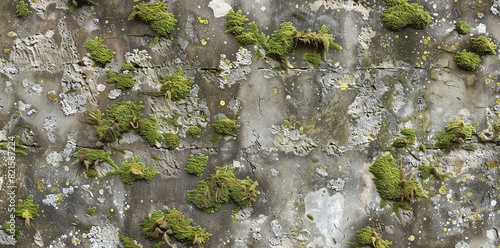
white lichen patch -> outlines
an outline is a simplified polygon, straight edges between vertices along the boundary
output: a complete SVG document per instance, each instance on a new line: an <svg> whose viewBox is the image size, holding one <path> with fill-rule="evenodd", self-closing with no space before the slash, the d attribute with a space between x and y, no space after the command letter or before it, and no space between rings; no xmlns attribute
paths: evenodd
<svg viewBox="0 0 500 248"><path fill-rule="evenodd" d="M361 14L363 20L368 20L371 9L365 6L359 2L354 0L317 0L309 4L311 8L314 12L316 12L322 7L326 8L324 9L329 9L338 10L340 9L353 12L357 12Z"/></svg>
<svg viewBox="0 0 500 248"><path fill-rule="evenodd" d="M232 62L226 58L226 54L221 54L220 58L219 67L220 72L218 78L219 88L224 90L226 86L229 87L234 84L241 80L246 80L246 75L251 72L250 66L252 62L252 54L248 49L240 47L240 48L236 54L237 60Z"/></svg>
<svg viewBox="0 0 500 248"><path fill-rule="evenodd" d="M102 226L92 226L88 233L83 233L82 236L85 240L89 242L92 247L119 247L121 243L119 239L118 230L117 228L111 225L106 225Z"/></svg>
<svg viewBox="0 0 500 248"><path fill-rule="evenodd" d="M278 148L286 153L292 152L298 156L307 156L310 152L313 149L317 146L312 139L308 138L306 134L301 134L300 128L296 129L293 127L286 125L277 126L279 125L273 125L271 129L271 133L275 135L273 142Z"/></svg>
<svg viewBox="0 0 500 248"><path fill-rule="evenodd" d="M366 50L370 48L371 44L371 40L376 36L376 32L372 27L368 26L367 27L363 27L362 26L361 31L358 37L358 41L362 49Z"/></svg>
<svg viewBox="0 0 500 248"><path fill-rule="evenodd" d="M213 0L209 3L208 7L212 9L214 13L214 17L217 18L224 17L227 13L232 7L227 3L226 4L225 0Z"/></svg>

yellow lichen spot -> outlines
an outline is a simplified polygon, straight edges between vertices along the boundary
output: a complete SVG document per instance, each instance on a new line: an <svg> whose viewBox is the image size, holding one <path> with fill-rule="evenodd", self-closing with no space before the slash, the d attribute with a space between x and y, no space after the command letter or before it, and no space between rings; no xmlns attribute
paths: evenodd
<svg viewBox="0 0 500 248"><path fill-rule="evenodd" d="M275 87L274 86L273 93L276 94L278 93L278 89Z"/></svg>
<svg viewBox="0 0 500 248"><path fill-rule="evenodd" d="M442 48L439 44L437 48L440 49Z"/></svg>
<svg viewBox="0 0 500 248"><path fill-rule="evenodd" d="M425 89L426 89L426 85L423 85L422 88Z"/></svg>
<svg viewBox="0 0 500 248"><path fill-rule="evenodd" d="M496 168L498 165L498 163L494 160L492 160L488 163L488 167L492 169Z"/></svg>
<svg viewBox="0 0 500 248"><path fill-rule="evenodd" d="M5 48L4 51L4 53L9 53L10 51L10 49L9 48Z"/></svg>
<svg viewBox="0 0 500 248"><path fill-rule="evenodd" d="M295 67L291 64L289 64L289 68L292 69Z"/></svg>
<svg viewBox="0 0 500 248"><path fill-rule="evenodd" d="M339 164L338 169L342 169L343 167L344 166L340 165Z"/></svg>
<svg viewBox="0 0 500 248"><path fill-rule="evenodd" d="M500 98L495 101L497 102L495 103L500 104Z"/></svg>
<svg viewBox="0 0 500 248"><path fill-rule="evenodd" d="M445 186L444 185L440 187L438 191L439 191L439 193L443 195L446 194L446 190L447 190Z"/></svg>
<svg viewBox="0 0 500 248"><path fill-rule="evenodd" d="M443 227L443 232L447 232L448 230L449 229L445 227L444 229Z"/></svg>
<svg viewBox="0 0 500 248"><path fill-rule="evenodd" d="M451 45L450 49L453 50L457 49L455 48L457 47L453 44L454 45Z"/></svg>
<svg viewBox="0 0 500 248"><path fill-rule="evenodd" d="M472 192L468 192L467 195L467 197L470 197L474 194Z"/></svg>
<svg viewBox="0 0 500 248"><path fill-rule="evenodd" d="M414 241L415 240L415 236L414 235L410 235L408 238L409 241Z"/></svg>
<svg viewBox="0 0 500 248"><path fill-rule="evenodd" d="M382 46L384 49L387 48L387 44L383 43L385 44L382 44Z"/></svg>
<svg viewBox="0 0 500 248"><path fill-rule="evenodd" d="M461 181L464 182L466 182L469 178L470 180L471 175L472 174L465 174L461 177Z"/></svg>
<svg viewBox="0 0 500 248"><path fill-rule="evenodd" d="M114 211L113 207L112 209L111 207L110 212L113 213Z"/></svg>
<svg viewBox="0 0 500 248"><path fill-rule="evenodd" d="M301 126L299 127L299 131L301 135L304 134L304 128L305 127Z"/></svg>
<svg viewBox="0 0 500 248"><path fill-rule="evenodd" d="M39 179L38 180L37 187L40 192L44 192L43 186L43 182Z"/></svg>
<svg viewBox="0 0 500 248"><path fill-rule="evenodd" d="M51 194L52 193L56 192L56 189L55 188L51 188L50 192L51 190Z"/></svg>
<svg viewBox="0 0 500 248"><path fill-rule="evenodd" d="M415 63L416 67L420 67L420 63L418 62Z"/></svg>
<svg viewBox="0 0 500 248"><path fill-rule="evenodd" d="M221 105L219 106L225 106L225 101L224 100L220 100L219 104Z"/></svg>
<svg viewBox="0 0 500 248"><path fill-rule="evenodd" d="M345 90L349 88L349 87L347 83L342 83L340 86L340 90Z"/></svg>
<svg viewBox="0 0 500 248"><path fill-rule="evenodd" d="M107 20L106 19L105 24L108 24L109 22L109 20Z"/></svg>
<svg viewBox="0 0 500 248"><path fill-rule="evenodd" d="M424 61L428 60L427 59L427 58L424 54L422 57L423 62Z"/></svg>
<svg viewBox="0 0 500 248"><path fill-rule="evenodd" d="M248 127L250 125L249 121L247 121L246 124Z"/></svg>
<svg viewBox="0 0 500 248"><path fill-rule="evenodd" d="M475 219L480 221L481 219L482 221L482 217L478 214L477 213L473 213L471 216Z"/></svg>
<svg viewBox="0 0 500 248"><path fill-rule="evenodd" d="M399 37L398 33L397 35L396 33L395 38L398 39Z"/></svg>
<svg viewBox="0 0 500 248"><path fill-rule="evenodd" d="M480 122L476 122L476 127L480 126Z"/></svg>
<svg viewBox="0 0 500 248"><path fill-rule="evenodd" d="M48 95L49 99L54 100L58 99L57 98L57 97L53 92L49 92Z"/></svg>
<svg viewBox="0 0 500 248"><path fill-rule="evenodd" d="M209 23L208 20L209 19L202 19L199 15L197 18L200 23L203 24L207 25Z"/></svg>
<svg viewBox="0 0 500 248"><path fill-rule="evenodd" d="M201 39L201 43L204 47L207 43L208 42L204 39Z"/></svg>

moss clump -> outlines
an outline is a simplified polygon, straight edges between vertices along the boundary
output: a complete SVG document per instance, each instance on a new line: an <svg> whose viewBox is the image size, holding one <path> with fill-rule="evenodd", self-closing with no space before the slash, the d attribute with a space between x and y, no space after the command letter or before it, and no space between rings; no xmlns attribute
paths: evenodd
<svg viewBox="0 0 500 248"><path fill-rule="evenodd" d="M393 142L392 146L395 147L410 147L414 145L416 141L416 135L413 129L411 128L403 128L400 132L400 133L402 136L397 137L395 141Z"/></svg>
<svg viewBox="0 0 500 248"><path fill-rule="evenodd" d="M475 128L470 124L465 124L462 118L457 118L446 125L443 130L438 133L436 137L439 140L433 146L440 149L445 153L449 153L454 146L461 147L465 142L465 140L470 139L472 135L476 132Z"/></svg>
<svg viewBox="0 0 500 248"><path fill-rule="evenodd" d="M162 134L161 136L158 132L158 123L156 118L150 115L149 120L140 119L138 123L138 128L135 129L135 133L136 133L144 138L151 146L155 145L158 141L162 139Z"/></svg>
<svg viewBox="0 0 500 248"><path fill-rule="evenodd" d="M280 24L280 28L274 31L273 32L268 43L268 47L266 55L282 62L287 63L288 61L288 54L292 52L296 45L295 35L297 30L291 22L285 22Z"/></svg>
<svg viewBox="0 0 500 248"><path fill-rule="evenodd" d="M197 138L200 138L199 134L201 133L201 129L197 126L191 126L187 129L186 134L189 135L190 135Z"/></svg>
<svg viewBox="0 0 500 248"><path fill-rule="evenodd" d="M218 167L217 165L215 174L211 175L206 179L198 182L195 189L189 190L187 192L187 197L188 201L196 205L200 209L208 213L213 213L219 209L224 203L234 203L238 205L240 209L250 207L260 192L255 188L258 186L258 182L252 180L248 177L243 180L237 179L234 174L234 167L230 166Z"/></svg>
<svg viewBox="0 0 500 248"><path fill-rule="evenodd" d="M142 248L142 246L137 243L137 241L131 238L124 235L123 234L121 230L119 230L119 239L122 244L124 248Z"/></svg>
<svg viewBox="0 0 500 248"><path fill-rule="evenodd" d="M116 73L110 70L107 70L106 73L108 77L107 83L116 83L116 87L119 89L128 89L132 88L135 84L135 82L131 73Z"/></svg>
<svg viewBox="0 0 500 248"><path fill-rule="evenodd" d="M132 72L136 70L136 67L131 63L122 63L120 69L122 72L127 71Z"/></svg>
<svg viewBox="0 0 500 248"><path fill-rule="evenodd" d="M463 50L456 53L454 57L454 60L458 67L464 69L464 70L473 71L477 69L481 62L481 59L479 55L475 53L471 52L469 52L465 49L463 49Z"/></svg>
<svg viewBox="0 0 500 248"><path fill-rule="evenodd" d="M21 19L26 19L32 12L28 7L30 6L23 0L19 0L16 6L16 14L17 16L23 18Z"/></svg>
<svg viewBox="0 0 500 248"><path fill-rule="evenodd" d="M357 231L356 232L356 242L347 242L348 245L359 248L362 247L385 248L389 248L392 244L392 242L387 240L382 239L381 235L374 231L370 226L367 226Z"/></svg>
<svg viewBox="0 0 500 248"><path fill-rule="evenodd" d="M479 36L474 38L473 36L471 39L472 48L477 54L482 55L496 55L496 52L497 46L493 41L492 43L491 38L481 35Z"/></svg>
<svg viewBox="0 0 500 248"><path fill-rule="evenodd" d="M242 34L244 30L244 26L249 20L242 12L241 10L236 11L236 12L232 9L230 9L226 15L226 20L225 24L227 28L225 32L226 33L230 33L234 35L238 35Z"/></svg>
<svg viewBox="0 0 500 248"><path fill-rule="evenodd" d="M84 47L89 53L92 59L98 63L96 64L103 65L112 61L113 58L115 53L111 50L105 45L103 43L103 39L100 37L95 37L94 39L90 40L89 40L85 43Z"/></svg>
<svg viewBox="0 0 500 248"><path fill-rule="evenodd" d="M188 97L191 89L193 81L184 77L182 68L179 67L174 74L167 76L160 76L159 79L162 84L159 94L177 102Z"/></svg>
<svg viewBox="0 0 500 248"><path fill-rule="evenodd" d="M31 226L31 220L34 218L39 216L39 204L34 204L33 201L34 197L33 195L29 195L25 200L21 199L19 199L15 206L15 216L25 219L25 223L27 226Z"/></svg>
<svg viewBox="0 0 500 248"><path fill-rule="evenodd" d="M21 144L19 135L16 135L12 141L10 142L13 142L14 153L17 155L22 156L27 156L27 154L24 150L28 149L26 148L28 147L22 144ZM9 151L10 153L12 150L12 148L9 148L9 144L7 143L0 143L0 149Z"/></svg>
<svg viewBox="0 0 500 248"><path fill-rule="evenodd" d="M96 211L96 206L90 206L92 207L88 207L86 210L86 215L90 216L91 217L95 215Z"/></svg>
<svg viewBox="0 0 500 248"><path fill-rule="evenodd" d="M12 237L16 240L20 240L18 239L24 234L19 226L12 223L10 223L7 221L5 221L1 228L8 236Z"/></svg>
<svg viewBox="0 0 500 248"><path fill-rule="evenodd" d="M111 172L107 172L107 175L120 175L121 180L126 184L133 184L135 181L143 179L150 183L156 175L160 174L160 172L154 170L155 164L153 164L149 167L147 169L142 162L137 162L138 158L137 156L133 156L130 161L126 161L122 162L120 166L116 170Z"/></svg>
<svg viewBox="0 0 500 248"><path fill-rule="evenodd" d="M432 175L436 177L436 178L440 180L444 180L450 177L450 175L445 173L440 173L439 170L437 166L426 165L422 165L418 167L420 172L420 177L425 180L429 178Z"/></svg>
<svg viewBox="0 0 500 248"><path fill-rule="evenodd" d="M203 173L208 162L209 157L203 154L199 154L198 156L193 156L195 155L191 154L188 160L186 165L185 170L187 173L195 175L199 177Z"/></svg>
<svg viewBox="0 0 500 248"><path fill-rule="evenodd" d="M212 235L198 225L196 227L190 224L194 221L191 219L186 219L182 212L175 209L169 209L166 214L159 210L155 210L148 216L144 218L141 224L143 228L141 232L145 238L153 239L162 238L166 243L172 247L176 247L170 244L170 237L174 237L176 240L181 242L185 245L191 245L203 247L205 243Z"/></svg>
<svg viewBox="0 0 500 248"><path fill-rule="evenodd" d="M313 52L315 53L306 53L304 54L302 59L305 61L310 63L313 64L314 68L316 68L320 65L321 61L321 55L319 53Z"/></svg>
<svg viewBox="0 0 500 248"><path fill-rule="evenodd" d="M369 171L375 176L373 180L376 186L376 189L383 201L381 205L387 201L394 201L392 210L399 216L399 208L411 210L412 209L410 205L415 198L427 198L422 189L418 181L412 179L412 172L410 172L410 178L406 179L407 175L403 170L402 165L398 168L396 161L391 155L383 155L376 159L373 164L369 167Z"/></svg>
<svg viewBox="0 0 500 248"><path fill-rule="evenodd" d="M455 22L455 30L460 34L469 34L470 32L470 25L466 22L462 20Z"/></svg>
<svg viewBox="0 0 500 248"><path fill-rule="evenodd" d="M428 26L432 20L432 18L428 12L424 11L423 6L418 3L409 3L405 0L386 0L386 3L389 7L382 12L381 19L385 26L389 29L397 31L401 30L407 26L410 26L417 29L422 29Z"/></svg>
<svg viewBox="0 0 500 248"><path fill-rule="evenodd" d="M328 33L328 29L327 29L326 25L322 25L322 27L316 32L298 31L294 34L298 44L303 44L309 46L313 46L313 47L322 49L323 53L323 57L326 58L326 54L328 53L329 49L342 50L342 47L338 44L334 42L335 40L332 34Z"/></svg>
<svg viewBox="0 0 500 248"><path fill-rule="evenodd" d="M175 18L173 14L167 11L166 1L164 0L163 1L154 3L146 4L142 3L134 6L132 12L129 16L129 20L131 20L137 16L144 22L150 25L151 27L157 34L156 38L150 46L154 46L158 41L160 37L167 37L172 34L177 23L177 19Z"/></svg>
<svg viewBox="0 0 500 248"><path fill-rule="evenodd" d="M72 164L80 163L84 166L86 170L87 176L92 177L97 177L98 174L96 168L98 164L102 162L106 162L113 166L113 167L118 168L114 162L110 157L112 151L107 151L99 149L82 148L70 156L77 158Z"/></svg>
<svg viewBox="0 0 500 248"><path fill-rule="evenodd" d="M180 140L179 136L177 134L169 132L165 133L163 133L164 144L166 145L168 149L172 149L171 150L176 148L179 146Z"/></svg>
<svg viewBox="0 0 500 248"><path fill-rule="evenodd" d="M236 121L225 116L222 116L213 123L212 125L217 133L221 135L227 136L231 136L235 137L237 136L233 129L236 129L240 127L236 123Z"/></svg>

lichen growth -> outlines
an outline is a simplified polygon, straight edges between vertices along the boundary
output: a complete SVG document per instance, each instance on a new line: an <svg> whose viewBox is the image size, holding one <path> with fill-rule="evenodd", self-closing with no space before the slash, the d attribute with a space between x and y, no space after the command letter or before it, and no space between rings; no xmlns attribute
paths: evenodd
<svg viewBox="0 0 500 248"><path fill-rule="evenodd" d="M155 210L148 216L144 218L141 224L143 228L141 232L145 238L152 239L162 238L165 242L172 247L176 247L170 243L170 236L181 242L185 245L190 245L203 247L205 243L212 235L198 225L194 226L190 224L194 221L191 219L186 219L182 212L179 211L175 209L169 209L166 214L159 210Z"/></svg>
<svg viewBox="0 0 500 248"><path fill-rule="evenodd" d="M357 231L356 232L356 242L347 242L348 245L358 248L363 247L383 248L387 248L391 246L393 242L386 240L382 239L382 236L373 230L370 226L367 226Z"/></svg>
<svg viewBox="0 0 500 248"><path fill-rule="evenodd" d="M188 160L186 165L185 170L187 173L195 175L199 177L203 173L208 162L209 157L203 154L199 154L198 156L193 156L195 155L191 154Z"/></svg>
<svg viewBox="0 0 500 248"><path fill-rule="evenodd" d="M385 202L389 201L393 201L392 209L399 217L399 208L411 210L412 209L410 205L415 198L427 198L417 180L413 179L413 170L409 173L405 173L401 164L399 168L398 167L396 161L390 154L378 157L369 168L369 170L374 176L373 181L382 200L381 206L385 205ZM409 179L406 178L410 175Z"/></svg>
<svg viewBox="0 0 500 248"><path fill-rule="evenodd" d="M248 177L242 180L236 178L234 174L234 167L230 166L225 166L223 167L217 166L215 174L211 175L207 179L199 181L194 189L187 191L187 200L206 213L215 213L224 203L234 203L238 205L240 209L250 207L260 192L255 188L258 186L258 182L252 180Z"/></svg>
<svg viewBox="0 0 500 248"><path fill-rule="evenodd" d="M143 162L138 162L138 156L134 156L129 160L127 160L121 163L120 167L119 167L114 171L107 172L107 175L120 175L121 180L126 184L132 185L135 181L145 179L148 183L153 180L156 175L160 174L160 172L154 170L155 164L153 164L146 168Z"/></svg>
<svg viewBox="0 0 500 248"><path fill-rule="evenodd" d="M32 226L30 221L34 218L39 216L39 204L35 204L33 203L34 197L31 193L26 199L19 199L16 204L14 214L15 212L15 216L26 219L25 220L25 224L28 226Z"/></svg>
<svg viewBox="0 0 500 248"><path fill-rule="evenodd" d="M449 153L453 147L462 147L467 139L470 139L472 135L476 132L475 128L470 124L465 124L462 118L457 118L446 125L443 130L438 133L436 137L438 141L433 146L440 149L445 153Z"/></svg>
<svg viewBox="0 0 500 248"><path fill-rule="evenodd" d="M392 30L397 31L401 30L407 26L410 26L417 29L423 29L429 25L432 20L432 18L428 12L424 11L423 6L418 3L410 3L406 0L386 0L386 3L389 7L383 11L381 15L381 19L384 24L387 28Z"/></svg>
<svg viewBox="0 0 500 248"><path fill-rule="evenodd" d="M88 207L86 210L86 215L90 216L91 217L95 215L96 211L96 206L90 206L92 207Z"/></svg>
<svg viewBox="0 0 500 248"><path fill-rule="evenodd" d="M116 88L121 89L128 89L132 88L135 84L135 82L131 73L116 73L110 70L107 70L106 73L108 77L107 83L112 84L112 83L116 83Z"/></svg>
<svg viewBox="0 0 500 248"><path fill-rule="evenodd" d="M400 133L402 136L397 137L393 143L392 146L395 147L410 147L414 145L416 141L416 135L413 129L411 128L403 128L400 132Z"/></svg>
<svg viewBox="0 0 500 248"><path fill-rule="evenodd" d="M184 77L182 68L178 67L175 73L171 75L167 76L159 76L159 80L162 84L160 90L159 95L164 96L174 101L179 101L188 97L191 89L193 81Z"/></svg>
<svg viewBox="0 0 500 248"><path fill-rule="evenodd" d="M235 137L238 135L233 130L239 128L239 125L236 124L236 121L225 116L221 116L223 117L218 118L212 125L217 133L224 136L231 136Z"/></svg>
<svg viewBox="0 0 500 248"><path fill-rule="evenodd" d="M97 62L98 65L103 65L107 63L112 61L113 58L115 53L111 50L105 45L103 43L103 39L100 37L95 37L94 39L90 40L89 40L85 43L84 47L89 53L92 59Z"/></svg>
<svg viewBox="0 0 500 248"><path fill-rule="evenodd" d="M479 55L475 53L467 51L468 50L464 49L463 50L456 53L454 57L454 60L458 67L469 71L473 71L477 69L481 62L481 59Z"/></svg>
<svg viewBox="0 0 500 248"><path fill-rule="evenodd" d="M201 138L200 137L201 130L200 127L196 126L190 126L186 131L186 135L190 135L197 138Z"/></svg>
<svg viewBox="0 0 500 248"><path fill-rule="evenodd" d="M92 177L97 177L98 174L96 168L98 164L102 162L106 162L113 166L113 167L118 168L114 162L110 157L112 151L107 151L100 149L81 148L76 152L70 155L77 159L71 165L79 163L86 169L87 176Z"/></svg>
<svg viewBox="0 0 500 248"><path fill-rule="evenodd" d="M16 6L16 14L17 16L23 18L21 19L26 19L32 12L28 7L30 6L23 0L19 0Z"/></svg>
<svg viewBox="0 0 500 248"><path fill-rule="evenodd" d="M492 43L491 38L481 35L477 37L472 37L470 38L471 44L472 49L479 55L496 55L496 52L497 46L493 41Z"/></svg>
<svg viewBox="0 0 500 248"><path fill-rule="evenodd" d="M455 22L455 30L460 34L469 34L470 32L470 25L466 22L462 20Z"/></svg>
<svg viewBox="0 0 500 248"><path fill-rule="evenodd" d="M164 1L153 3L147 4L143 3L134 6L131 14L130 14L128 19L131 20L137 16L144 22L150 25L151 27L157 34L156 38L150 46L154 46L158 41L160 37L167 37L174 32L174 29L177 24L177 20L172 13L167 11L166 0L162 0Z"/></svg>
<svg viewBox="0 0 500 248"><path fill-rule="evenodd" d="M302 58L305 61L310 63L316 68L320 65L321 61L321 55L318 53L315 52L311 53L305 53Z"/></svg>
<svg viewBox="0 0 500 248"><path fill-rule="evenodd" d="M12 141L10 142L13 142L13 148L9 148L9 144L4 142L5 143L0 143L0 149L10 151L8 152L12 152L12 149L14 149L14 153L17 155L22 156L27 156L27 154L24 150L28 149L26 148L28 147L22 144L21 144L19 135L16 135Z"/></svg>
<svg viewBox="0 0 500 248"><path fill-rule="evenodd" d="M12 237L17 241L23 234L21 227L12 223L9 223L9 221L5 221L1 228L6 234Z"/></svg>
<svg viewBox="0 0 500 248"><path fill-rule="evenodd" d="M169 132L165 132L167 133L163 133L163 137L164 143L167 147L167 148L172 150L178 147L180 142L180 138L177 134Z"/></svg>
<svg viewBox="0 0 500 248"><path fill-rule="evenodd" d="M142 246L137 243L137 241L131 238L124 235L123 234L121 230L119 230L119 239L122 244L124 248L142 248Z"/></svg>

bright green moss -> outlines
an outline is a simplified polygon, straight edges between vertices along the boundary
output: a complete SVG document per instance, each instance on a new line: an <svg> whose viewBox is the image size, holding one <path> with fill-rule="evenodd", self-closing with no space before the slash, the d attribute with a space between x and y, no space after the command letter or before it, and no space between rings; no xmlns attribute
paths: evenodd
<svg viewBox="0 0 500 248"><path fill-rule="evenodd" d="M21 199L18 200L16 205L15 206L15 216L25 219L25 223L27 226L31 226L31 220L34 218L39 216L39 204L34 204L33 201L34 197L31 193L25 200Z"/></svg>
<svg viewBox="0 0 500 248"><path fill-rule="evenodd" d="M454 146L456 145L460 146L476 132L475 128L470 124L465 124L461 118L457 118L446 125L443 130L438 133L436 137L438 141L433 146L440 149L445 153L449 153Z"/></svg>
<svg viewBox="0 0 500 248"><path fill-rule="evenodd" d="M96 206L90 206L92 207L88 207L86 210L86 215L90 216L91 217L95 215L96 211Z"/></svg>
<svg viewBox="0 0 500 248"><path fill-rule="evenodd" d="M103 65L112 61L113 58L115 53L109 49L106 45L103 44L103 39L100 37L95 37L94 39L90 40L89 40L85 43L84 47L89 53L92 59L98 63L96 64Z"/></svg>
<svg viewBox="0 0 500 248"><path fill-rule="evenodd" d="M236 35L235 37L241 44L245 45L256 44L261 44L265 49L269 38L269 37L262 33L260 31L257 26L258 25L254 22L250 22L248 25L247 29L248 30Z"/></svg>
<svg viewBox="0 0 500 248"><path fill-rule="evenodd" d="M227 136L231 136L235 137L237 136L233 129L236 129L240 127L236 124L236 121L225 116L222 116L213 123L212 125L217 133L221 135Z"/></svg>
<svg viewBox="0 0 500 248"><path fill-rule="evenodd" d="M438 168L435 166L426 165L422 165L418 167L420 172L420 177L425 180L429 178L432 175L436 177L437 179L442 180L448 179L450 175L448 174L444 174L439 172Z"/></svg>
<svg viewBox="0 0 500 248"><path fill-rule="evenodd" d="M413 129L411 128L403 128L400 132L400 133L402 136L397 137L395 141L393 142L392 146L397 147L410 147L414 145L416 141L416 135Z"/></svg>
<svg viewBox="0 0 500 248"><path fill-rule="evenodd" d="M397 31L402 30L405 26L410 26L417 29L422 29L428 26L432 20L432 18L429 13L423 10L423 6L418 3L409 3L405 0L390 0L385 2L390 6L383 11L381 17L382 21L387 28L393 30Z"/></svg>
<svg viewBox="0 0 500 248"><path fill-rule="evenodd" d="M159 76L159 80L162 84L160 90L160 94L174 101L179 101L188 97L191 89L193 81L184 77L182 68L179 67L174 74L167 76Z"/></svg>
<svg viewBox="0 0 500 248"><path fill-rule="evenodd" d="M384 248L389 248L392 244L392 242L387 240L382 239L381 235L374 231L370 226L367 226L357 231L356 232L356 242L347 242L348 245L358 248L363 247Z"/></svg>
<svg viewBox="0 0 500 248"><path fill-rule="evenodd" d="M482 55L496 55L496 52L497 46L493 41L492 43L491 38L481 35L479 36L474 38L473 36L471 39L472 48L477 54Z"/></svg>
<svg viewBox="0 0 500 248"><path fill-rule="evenodd" d="M199 134L201 133L201 129L197 126L191 126L187 129L186 134L189 135L190 135L197 138L200 138Z"/></svg>
<svg viewBox="0 0 500 248"><path fill-rule="evenodd" d="M142 246L138 244L137 243L133 238L128 237L124 235L123 234L121 230L119 230L119 237L120 241L122 244L124 248L142 248Z"/></svg>
<svg viewBox="0 0 500 248"><path fill-rule="evenodd" d="M76 152L70 155L77 159L72 164L80 163L81 165L85 167L88 176L93 177L97 176L96 166L101 162L106 162L113 166L113 167L118 168L114 162L110 157L112 151L107 151L100 149L81 148Z"/></svg>
<svg viewBox="0 0 500 248"><path fill-rule="evenodd" d="M169 236L171 236L185 245L193 245L197 247L203 247L205 243L212 235L198 225L196 227L190 224L194 221L191 219L186 219L182 212L175 209L169 209L166 214L159 210L155 210L148 216L144 218L141 224L143 228L141 232L145 238L153 239L162 238L166 242L170 242ZM173 245L168 243L172 247L176 247Z"/></svg>
<svg viewBox="0 0 500 248"><path fill-rule="evenodd" d="M178 21L173 14L167 11L166 1L164 0L163 1L149 4L142 3L133 7L133 10L129 17L129 21L130 20L137 16L144 22L150 25L151 27L157 34L156 38L150 46L154 46L158 41L159 37L167 37L172 34L176 25Z"/></svg>
<svg viewBox="0 0 500 248"><path fill-rule="evenodd" d="M107 70L106 73L108 77L107 83L116 83L116 88L121 89L128 89L132 88L135 84L135 82L131 73L116 73L110 70Z"/></svg>
<svg viewBox="0 0 500 248"><path fill-rule="evenodd" d="M17 241L23 234L22 230L21 229L18 225L12 224L7 221L5 221L1 228L6 234L12 237Z"/></svg>
<svg viewBox="0 0 500 248"><path fill-rule="evenodd" d="M138 156L133 156L130 161L126 161L122 162L120 166L116 170L111 172L107 172L108 175L120 175L121 180L126 184L133 184L135 181L143 179L150 183L156 175L160 174L160 172L154 170L155 164L153 164L147 168L145 167L144 163L138 161Z"/></svg>
<svg viewBox="0 0 500 248"><path fill-rule="evenodd" d="M268 45L268 49L266 55L282 62L287 63L288 61L288 54L292 52L296 45L295 35L297 30L291 22L285 22L280 24L280 28L274 31L271 36Z"/></svg>
<svg viewBox="0 0 500 248"><path fill-rule="evenodd" d="M298 44L303 44L308 46L312 46L323 50L323 56L325 59L327 54L330 48L337 50L342 50L342 47L338 44L334 42L334 38L332 34L329 34L326 25L322 25L322 26L317 32L297 31L294 38L296 39Z"/></svg>
<svg viewBox="0 0 500 248"><path fill-rule="evenodd" d="M168 132L164 133L163 134L164 144L166 145L168 149L174 149L178 147L180 142L180 139L178 135L174 133Z"/></svg>
<svg viewBox="0 0 500 248"><path fill-rule="evenodd" d="M313 52L315 53L305 53L303 56L303 60L312 64L313 64L314 68L316 68L320 65L321 61L321 55L319 53Z"/></svg>
<svg viewBox="0 0 500 248"><path fill-rule="evenodd" d="M198 182L195 189L189 190L187 192L187 197L188 201L196 205L200 209L208 213L213 213L219 209L224 203L234 203L238 205L240 209L251 207L252 203L260 192L255 188L258 186L258 182L252 180L248 177L243 180L237 179L234 174L234 167L230 166L218 167L216 169L216 173L210 176L206 179Z"/></svg>
<svg viewBox="0 0 500 248"><path fill-rule="evenodd" d="M152 116L150 116L148 121L143 119L139 120L138 127L135 131L138 135L142 136L151 146L156 145L157 141L162 139L162 134L161 136L158 132L158 123L156 118Z"/></svg>
<svg viewBox="0 0 500 248"><path fill-rule="evenodd" d="M469 52L465 49L463 49L463 50L456 53L454 57L454 60L458 67L466 70L473 71L477 69L481 62L481 59L479 55L475 53L471 52Z"/></svg>
<svg viewBox="0 0 500 248"><path fill-rule="evenodd" d="M203 173L208 162L209 157L203 154L199 154L198 156L193 156L195 155L191 154L188 160L186 165L185 170L187 173L195 175L199 177Z"/></svg>
<svg viewBox="0 0 500 248"><path fill-rule="evenodd" d="M16 155L23 156L27 156L27 154L24 150L28 149L26 148L28 147L22 144L21 144L19 135L16 135L14 138L13 143L13 147L9 148L9 144L7 142L3 143L0 143L0 149L10 151L8 152L12 152L12 148L14 148L14 152Z"/></svg>
<svg viewBox="0 0 500 248"><path fill-rule="evenodd" d="M455 30L460 34L469 34L470 32L470 25L466 22L462 20L455 22Z"/></svg>
<svg viewBox="0 0 500 248"><path fill-rule="evenodd" d="M23 18L21 19L26 19L32 12L28 7L30 6L23 0L19 0L16 6L16 14L17 16Z"/></svg>
<svg viewBox="0 0 500 248"><path fill-rule="evenodd" d="M136 67L131 63L122 63L120 69L122 72L127 71L132 72L136 70Z"/></svg>
<svg viewBox="0 0 500 248"><path fill-rule="evenodd" d="M226 33L230 33L234 35L238 35L242 34L244 30L244 26L249 20L242 12L241 10L236 11L236 12L232 9L231 8L226 15L226 20L225 24L227 28L225 32Z"/></svg>
<svg viewBox="0 0 500 248"><path fill-rule="evenodd" d="M403 206L407 209L411 209L410 203L411 204L415 198L427 198L417 180L412 179L412 175L407 179L407 174L402 170L402 165L398 168L396 161L391 155L383 155L376 159L373 164L369 167L369 171L374 175L373 181L375 184L377 191L382 199L386 201L393 201L393 211L399 214L398 208Z"/></svg>

